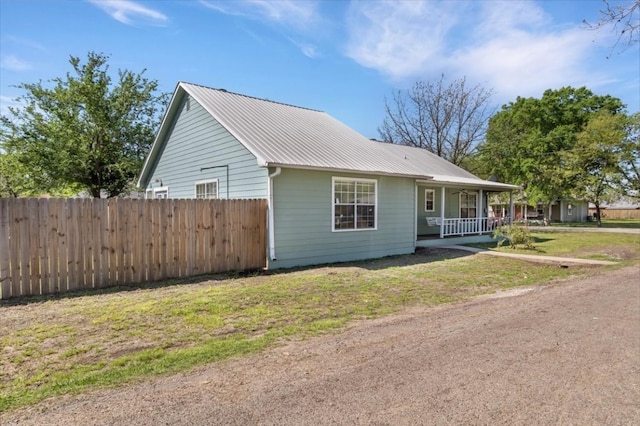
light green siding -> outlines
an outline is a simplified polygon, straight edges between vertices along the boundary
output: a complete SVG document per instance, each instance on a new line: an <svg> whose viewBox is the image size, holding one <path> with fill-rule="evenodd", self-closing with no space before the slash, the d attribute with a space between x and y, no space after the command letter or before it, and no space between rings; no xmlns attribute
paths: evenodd
<svg viewBox="0 0 640 426"><path fill-rule="evenodd" d="M415 249L414 221L415 213L415 182L410 179L393 177L350 174L288 169L282 169L282 173L274 179L275 244L277 260L269 262L269 268L276 268L347 261L380 257L390 255L412 253ZM377 230L344 231L332 232L332 178L334 177L373 179L377 180Z"/></svg>
<svg viewBox="0 0 640 426"><path fill-rule="evenodd" d="M162 151L147 188L168 187L170 198L195 198L195 182L217 178L219 198L227 198L227 183L228 185L228 198L267 198L267 169L257 165L256 158L194 100L185 97L176 119L167 135ZM221 167L207 170L200 170L208 167L229 165L229 182L227 182L227 173L225 167Z"/></svg>

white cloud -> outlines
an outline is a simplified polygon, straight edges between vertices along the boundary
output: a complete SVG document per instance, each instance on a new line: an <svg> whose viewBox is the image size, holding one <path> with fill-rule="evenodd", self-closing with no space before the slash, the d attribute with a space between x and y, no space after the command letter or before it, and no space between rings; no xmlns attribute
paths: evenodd
<svg viewBox="0 0 640 426"><path fill-rule="evenodd" d="M487 2L480 16L480 20L473 33L474 42L457 48L447 59L450 68L460 73L468 69L475 80L486 82L502 97L513 99L517 96L540 96L544 90L569 85L575 86L588 85L602 80L603 76L592 72L586 65L593 48L592 35L577 25L566 28L553 27L548 15L537 5L527 2L501 3Z"/></svg>
<svg viewBox="0 0 640 426"><path fill-rule="evenodd" d="M470 70L475 80L488 82L489 86L494 87L499 94L511 98L518 96L539 96L547 89L569 85L576 86L585 85L589 80L597 77L584 68L584 61L590 48L588 39L581 31L571 30L563 33L536 34L514 31L503 38L496 38L479 45L458 51L451 59L451 67L459 71Z"/></svg>
<svg viewBox="0 0 640 426"><path fill-rule="evenodd" d="M375 69L395 80L407 82L423 79L437 78L442 73L452 78L467 76L469 80L493 88L500 99L513 99L517 96L540 96L544 90L569 85L576 86L605 84L608 79L604 74L593 71L589 65L589 57L594 52L593 35L576 23L565 25L554 23L549 15L537 4L529 1L451 2L409 2L354 3L347 21L350 35L346 51L347 55L363 66Z"/></svg>
<svg viewBox="0 0 640 426"><path fill-rule="evenodd" d="M311 34L322 24L322 17L318 10L318 3L314 1L282 0L278 1L268 0L217 1L213 0L201 0L201 4L220 13L247 18L283 27L288 30L293 30L299 34ZM289 37L289 41L299 48L302 54L310 58L318 57L319 53L316 45L306 42L302 42ZM255 38L255 34L250 34Z"/></svg>
<svg viewBox="0 0 640 426"><path fill-rule="evenodd" d="M15 44L42 51L46 51L47 50L45 46L36 41L19 37L13 36L9 36L5 39L10 43Z"/></svg>
<svg viewBox="0 0 640 426"><path fill-rule="evenodd" d="M346 50L347 55L364 66L376 69L395 78L400 78L411 75L419 74L425 69L433 66L433 62L444 57L446 49L446 36L458 20L455 11L460 5L456 2L410 1L405 2L356 2L351 5L347 20L349 38Z"/></svg>
<svg viewBox="0 0 640 426"><path fill-rule="evenodd" d="M133 25L135 21L142 19L155 24L162 24L168 21L168 17L161 12L151 9L129 0L90 0L88 1L107 13L113 18L122 23L129 25Z"/></svg>
<svg viewBox="0 0 640 426"><path fill-rule="evenodd" d="M291 38L290 37L290 42L297 46L304 55L312 59L318 57L320 54L318 50L317 46L314 45L309 43L303 42L298 41Z"/></svg>
<svg viewBox="0 0 640 426"><path fill-rule="evenodd" d="M15 56L11 55L6 55L8 56L3 56L0 60L0 68L12 71L27 71L33 69L33 66L27 62L22 60Z"/></svg>
<svg viewBox="0 0 640 426"><path fill-rule="evenodd" d="M309 27L315 25L319 16L317 8L317 2L313 1L306 1L284 0L277 1L269 0L248 0L226 1L201 0L202 4L218 12L230 15L249 17L253 19L264 20L296 29L304 29Z"/></svg>

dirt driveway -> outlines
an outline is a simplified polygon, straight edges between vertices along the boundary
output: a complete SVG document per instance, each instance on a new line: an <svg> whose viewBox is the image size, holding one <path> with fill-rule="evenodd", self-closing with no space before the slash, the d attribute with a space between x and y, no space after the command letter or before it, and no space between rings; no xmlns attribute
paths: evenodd
<svg viewBox="0 0 640 426"><path fill-rule="evenodd" d="M78 396L54 399L15 413L0 415L0 424L77 425L321 425L539 424L640 425L640 270L636 267L547 286L522 289L437 308L412 309L396 316L354 324L344 333L291 343L259 355L114 390L102 390Z"/></svg>

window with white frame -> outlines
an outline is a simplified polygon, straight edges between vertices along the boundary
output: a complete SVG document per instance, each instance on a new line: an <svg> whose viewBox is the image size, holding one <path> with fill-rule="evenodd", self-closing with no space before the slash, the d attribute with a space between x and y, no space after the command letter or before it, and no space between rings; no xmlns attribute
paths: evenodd
<svg viewBox="0 0 640 426"><path fill-rule="evenodd" d="M568 204L567 207L567 215L572 215L572 212L573 208L572 204Z"/></svg>
<svg viewBox="0 0 640 426"><path fill-rule="evenodd" d="M149 199L164 199L168 198L168 196L169 188L165 186L161 187L153 188L146 189L146 198Z"/></svg>
<svg viewBox="0 0 640 426"><path fill-rule="evenodd" d="M214 180L200 181L195 183L195 198L200 199L218 199L218 179Z"/></svg>
<svg viewBox="0 0 640 426"><path fill-rule="evenodd" d="M477 218L477 193L472 193L460 192L460 218Z"/></svg>
<svg viewBox="0 0 640 426"><path fill-rule="evenodd" d="M333 231L352 230L376 229L377 223L377 181L368 179L337 178L333 177L333 201L332 205L333 215Z"/></svg>
<svg viewBox="0 0 640 426"><path fill-rule="evenodd" d="M435 190L433 189L425 189L425 212L434 212L435 210Z"/></svg>

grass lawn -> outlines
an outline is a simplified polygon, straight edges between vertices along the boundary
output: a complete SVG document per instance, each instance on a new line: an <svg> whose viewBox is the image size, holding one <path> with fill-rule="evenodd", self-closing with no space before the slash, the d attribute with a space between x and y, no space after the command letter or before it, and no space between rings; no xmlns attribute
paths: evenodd
<svg viewBox="0 0 640 426"><path fill-rule="evenodd" d="M564 269L551 265L432 249L410 255L249 276L224 275L56 297L44 297L0 302L0 412L35 403L50 396L81 392L100 387L115 386L149 377L183 371L209 363L252 354L281 343L285 339L302 339L323 333L338 331L352 321L388 315L410 306L430 306L458 301L510 287L546 283L600 270L580 267ZM640 236L630 235L571 233L536 233L538 250L550 254L602 257L612 253L623 254L621 265L640 264Z"/></svg>
<svg viewBox="0 0 640 426"><path fill-rule="evenodd" d="M636 219L602 219L601 224L603 228L640 228L640 220ZM551 223L550 226L553 227L589 227L597 228L597 222L579 222L577 223Z"/></svg>
<svg viewBox="0 0 640 426"><path fill-rule="evenodd" d="M499 247L494 243L471 244L471 246L510 253L515 253L567 257L602 260L618 261L622 264L633 263L640 259L640 235L636 234L602 233L584 232L585 233L554 231L551 227L547 230L539 232L531 232L534 250L521 248L513 249L507 245Z"/></svg>

